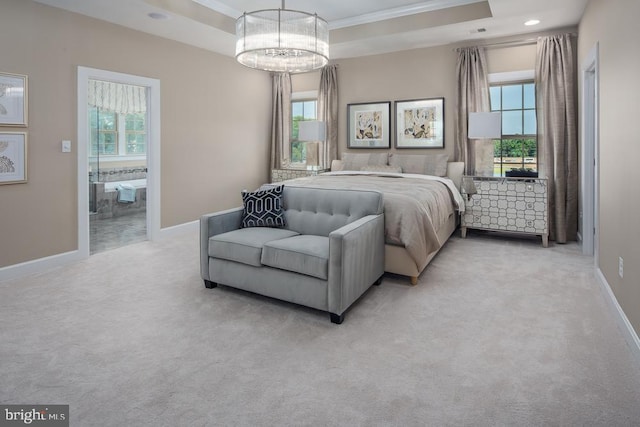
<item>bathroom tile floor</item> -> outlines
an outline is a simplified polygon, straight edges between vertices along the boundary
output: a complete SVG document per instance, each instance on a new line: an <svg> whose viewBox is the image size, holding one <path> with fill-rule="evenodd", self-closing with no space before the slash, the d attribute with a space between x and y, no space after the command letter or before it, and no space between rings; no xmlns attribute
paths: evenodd
<svg viewBox="0 0 640 427"><path fill-rule="evenodd" d="M147 239L146 234L146 213L144 211L112 218L104 219L95 219L90 215L90 254L94 254L100 252L117 248L123 246L144 241Z"/></svg>

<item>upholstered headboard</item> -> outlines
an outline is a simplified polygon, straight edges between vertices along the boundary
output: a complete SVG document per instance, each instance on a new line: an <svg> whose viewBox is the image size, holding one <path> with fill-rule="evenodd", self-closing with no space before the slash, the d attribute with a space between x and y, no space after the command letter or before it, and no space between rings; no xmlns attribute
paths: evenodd
<svg viewBox="0 0 640 427"><path fill-rule="evenodd" d="M447 167L446 176L451 179L460 191L462 183L462 178L464 174L464 162L447 162ZM343 170L343 164L342 160L333 160L331 164L331 171L338 171Z"/></svg>
<svg viewBox="0 0 640 427"><path fill-rule="evenodd" d="M459 190L461 189L462 181L464 173L464 162L447 162L447 175L454 183Z"/></svg>

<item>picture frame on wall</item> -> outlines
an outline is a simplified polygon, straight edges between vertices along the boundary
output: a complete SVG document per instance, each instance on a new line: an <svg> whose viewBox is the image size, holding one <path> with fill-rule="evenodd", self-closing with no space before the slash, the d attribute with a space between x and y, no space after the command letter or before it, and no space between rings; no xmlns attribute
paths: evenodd
<svg viewBox="0 0 640 427"><path fill-rule="evenodd" d="M0 126L27 127L27 121L28 111L27 102L28 98L27 93L27 83L28 77L25 75L12 74L0 72Z"/></svg>
<svg viewBox="0 0 640 427"><path fill-rule="evenodd" d="M396 148L435 148L439 149L444 148L444 98L435 98L395 101L394 105L395 117L395 134L396 132L395 144Z"/></svg>
<svg viewBox="0 0 640 427"><path fill-rule="evenodd" d="M0 132L0 185L7 184L27 183L27 134L24 132Z"/></svg>
<svg viewBox="0 0 640 427"><path fill-rule="evenodd" d="M390 148L390 115L391 101L384 102L364 103L355 103L347 105L347 131L348 129L347 144L347 148Z"/></svg>

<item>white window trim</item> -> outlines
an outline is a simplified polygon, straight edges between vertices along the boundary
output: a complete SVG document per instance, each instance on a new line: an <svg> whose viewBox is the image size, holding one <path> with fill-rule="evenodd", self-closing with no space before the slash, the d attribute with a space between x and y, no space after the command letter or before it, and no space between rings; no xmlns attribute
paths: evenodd
<svg viewBox="0 0 640 427"><path fill-rule="evenodd" d="M146 153L134 154L126 154L126 114L116 113L117 122L116 133L118 139L117 146L118 153L113 155L111 154L100 154L100 161L105 163L112 162L128 161L146 159Z"/></svg>
<svg viewBox="0 0 640 427"><path fill-rule="evenodd" d="M139 158L146 157L146 153L134 154L127 154L126 149L126 136L127 132L126 127L126 114L118 114L118 158L121 160L126 158L130 158L130 160L141 159ZM146 132L146 123L145 125L145 134ZM119 130L122 129L122 131Z"/></svg>
<svg viewBox="0 0 640 427"><path fill-rule="evenodd" d="M488 81L489 85L494 84L498 84L502 85L506 83L514 82L533 81L534 84L536 84L535 79L535 70L531 69L529 70L525 70L515 71L496 73L490 73L488 76ZM540 154L538 150L536 169L539 174L540 164ZM536 134L536 145L537 143L537 136ZM537 104L536 106L536 112L537 110ZM539 149L539 145L537 148Z"/></svg>
<svg viewBox="0 0 640 427"><path fill-rule="evenodd" d="M520 81L535 80L535 70L531 69L532 70L524 70L507 72L495 73L489 73L488 78L489 84L496 83L506 83Z"/></svg>
<svg viewBox="0 0 640 427"><path fill-rule="evenodd" d="M312 90L310 91L292 92L291 99L292 101L296 101L310 99L317 99L318 97L318 91L316 90Z"/></svg>

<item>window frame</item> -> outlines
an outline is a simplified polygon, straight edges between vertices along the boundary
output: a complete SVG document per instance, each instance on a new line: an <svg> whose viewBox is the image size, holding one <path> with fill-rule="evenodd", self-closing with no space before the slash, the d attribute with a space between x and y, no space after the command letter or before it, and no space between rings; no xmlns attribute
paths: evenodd
<svg viewBox="0 0 640 427"><path fill-rule="evenodd" d="M95 157L101 156L102 157L115 157L119 154L114 154L100 153L98 148L100 143L100 139L102 135L110 134L114 135L115 147L116 151L118 151L118 137L119 121L117 113L109 112L102 112L96 107L90 107L89 110L90 119L89 120L90 144L89 148L90 156ZM109 129L107 130L99 128L100 115L104 113L114 114L114 129ZM94 128L92 125L91 115L96 111L96 124L98 128ZM97 151L93 152L94 143L94 134L97 130L98 134L96 150Z"/></svg>
<svg viewBox="0 0 640 427"><path fill-rule="evenodd" d="M494 176L505 177L506 175L505 165L511 165L512 170L514 163L504 163L504 141L521 139L522 140L534 140L536 145L536 154L534 162L525 162L528 157L523 154L518 167L527 169L538 172L539 168L539 147L537 133L537 107L535 74L533 70L524 70L526 71L489 74L489 81L490 90L494 87L501 87L500 92L501 96L500 103L500 109L490 111L498 111L502 114L505 111L522 111L522 134L501 134L501 139L494 139L494 146L499 140L500 146L500 175L495 175L496 164L495 160L496 156L493 156L494 160L493 164ZM511 85L521 85L523 105L518 109L511 109L503 110L502 87ZM533 110L536 118L536 128L534 134L525 134L525 111L530 111ZM526 108L524 104L525 85L534 84L534 108ZM534 168L529 167L534 164Z"/></svg>
<svg viewBox="0 0 640 427"><path fill-rule="evenodd" d="M100 157L101 161L107 162L112 161L137 160L147 156L148 138L148 131L147 127L148 119L148 112L142 113L144 116L144 130L126 130L126 121L128 114L108 112L115 115L114 129L106 130L98 130L99 134L114 134L116 143L116 154L110 154L93 152L93 134L97 131L89 122L90 141L89 152L90 157ZM128 134L145 135L145 151L142 153L128 153L127 138ZM97 108L95 107L89 107L88 111L90 116Z"/></svg>
<svg viewBox="0 0 640 427"><path fill-rule="evenodd" d="M130 113L128 114L122 114L118 116L123 116L122 120L124 123L123 141L119 141L119 151L124 150L124 156L146 156L147 138L147 120L146 113ZM145 140L144 145L144 151L140 153L133 153L129 152L128 135L143 135ZM128 130L126 127L127 116L136 114L142 114L143 130L138 130L134 129ZM137 141L135 145L139 145Z"/></svg>
<svg viewBox="0 0 640 427"><path fill-rule="evenodd" d="M304 119L304 112L303 115L303 120L299 120L297 121L317 120L318 96L318 90L313 91L295 92L292 93L290 107L291 107L290 126L289 156L289 167L293 169L304 169L307 167L306 158L306 152L304 156L304 161L300 162L293 162L293 147L295 143L299 143L303 142L294 138L294 128L293 103L301 103L312 101L315 103L315 118Z"/></svg>

